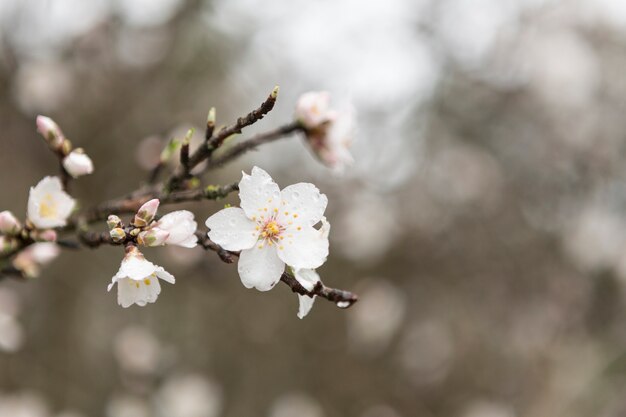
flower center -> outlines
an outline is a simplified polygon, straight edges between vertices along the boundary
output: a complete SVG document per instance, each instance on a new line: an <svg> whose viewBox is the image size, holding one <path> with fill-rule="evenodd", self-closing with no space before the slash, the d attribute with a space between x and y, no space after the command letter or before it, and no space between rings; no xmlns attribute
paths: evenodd
<svg viewBox="0 0 626 417"><path fill-rule="evenodd" d="M40 216L44 218L53 218L57 216L57 205L53 198L51 194L46 194L40 203L39 212Z"/></svg>
<svg viewBox="0 0 626 417"><path fill-rule="evenodd" d="M267 222L264 227L262 232L261 235L263 238L270 238L270 239L280 234L281 230L280 226L276 221L272 220L268 222Z"/></svg>

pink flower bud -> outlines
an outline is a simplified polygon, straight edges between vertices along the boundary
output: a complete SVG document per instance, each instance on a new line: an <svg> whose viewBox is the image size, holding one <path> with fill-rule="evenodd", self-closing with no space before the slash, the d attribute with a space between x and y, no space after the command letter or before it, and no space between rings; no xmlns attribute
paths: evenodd
<svg viewBox="0 0 626 417"><path fill-rule="evenodd" d="M141 206L138 211L134 218L133 224L138 227L144 227L148 225L154 218L158 209L160 201L157 199L152 199Z"/></svg>
<svg viewBox="0 0 626 417"><path fill-rule="evenodd" d="M0 233L8 235L15 235L21 230L22 226L15 216L9 211L5 209L5 211L0 212Z"/></svg>
<svg viewBox="0 0 626 417"><path fill-rule="evenodd" d="M138 235L137 242L142 245L147 246L159 246L164 245L170 234L170 233L164 230L155 227L147 231L142 232Z"/></svg>
<svg viewBox="0 0 626 417"><path fill-rule="evenodd" d="M93 163L91 160L84 152L80 147L70 152L63 160L63 166L66 171L74 178L92 173L94 169Z"/></svg>
<svg viewBox="0 0 626 417"><path fill-rule="evenodd" d="M51 118L44 116L38 115L36 121L37 129L44 138L50 145L53 148L58 148L62 145L65 138L62 132L59 127Z"/></svg>
<svg viewBox="0 0 626 417"><path fill-rule="evenodd" d="M41 232L38 237L40 241L52 242L56 242L57 238L57 232L51 229L49 229Z"/></svg>

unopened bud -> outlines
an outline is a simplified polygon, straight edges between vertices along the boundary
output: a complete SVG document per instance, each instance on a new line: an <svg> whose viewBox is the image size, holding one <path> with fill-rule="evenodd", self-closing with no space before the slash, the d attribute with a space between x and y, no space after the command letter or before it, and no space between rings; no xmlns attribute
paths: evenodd
<svg viewBox="0 0 626 417"><path fill-rule="evenodd" d="M120 218L116 215L109 215L107 219L107 224L110 230L111 229L112 229L120 227L122 224L122 222Z"/></svg>
<svg viewBox="0 0 626 417"><path fill-rule="evenodd" d="M5 209L5 211L0 212L0 233L7 235L13 235L18 234L22 227L18 219L9 211Z"/></svg>
<svg viewBox="0 0 626 417"><path fill-rule="evenodd" d="M10 237L6 236L0 236L0 253L5 254L3 253L8 253L12 251L17 248L17 241L14 239Z"/></svg>
<svg viewBox="0 0 626 417"><path fill-rule="evenodd" d="M118 227L119 228L114 228L110 231L110 235L111 239L115 242L122 242L126 237L126 235L123 229Z"/></svg>
<svg viewBox="0 0 626 417"><path fill-rule="evenodd" d="M93 163L91 159L84 152L81 148L77 148L69 153L63 160L63 166L66 171L74 178L92 173L94 169Z"/></svg>
<svg viewBox="0 0 626 417"><path fill-rule="evenodd" d="M148 225L154 218L158 209L160 203L158 199L152 199L142 205L139 209L137 213L134 218L133 224L137 227L144 227Z"/></svg>
<svg viewBox="0 0 626 417"><path fill-rule="evenodd" d="M208 113L207 120L207 126L209 127L213 127L215 126L216 118L216 111L215 107L211 107Z"/></svg>
<svg viewBox="0 0 626 417"><path fill-rule="evenodd" d="M270 95L271 98L275 100L277 97L279 93L279 85L275 86Z"/></svg>
<svg viewBox="0 0 626 417"><path fill-rule="evenodd" d="M177 153L181 146L181 141L175 139L171 139L160 154L160 159L161 163L166 163Z"/></svg>
<svg viewBox="0 0 626 417"><path fill-rule="evenodd" d="M128 233L133 237L134 237L138 236L141 231L142 230L138 228L134 228Z"/></svg>
<svg viewBox="0 0 626 417"><path fill-rule="evenodd" d="M64 140L64 136L58 125L51 118L44 116L38 115L36 121L37 129L44 138L51 148L56 149L60 148Z"/></svg>
<svg viewBox="0 0 626 417"><path fill-rule="evenodd" d="M63 155L69 155L72 150L72 144L70 140L66 139L64 139L61 145L60 149Z"/></svg>
<svg viewBox="0 0 626 417"><path fill-rule="evenodd" d="M39 232L39 233L37 237L37 240L48 242L56 242L57 238L57 234L55 230L49 229Z"/></svg>
<svg viewBox="0 0 626 417"><path fill-rule="evenodd" d="M140 245L149 246L159 246L164 245L169 236L169 232L156 227L146 231L142 232L137 236L137 241Z"/></svg>

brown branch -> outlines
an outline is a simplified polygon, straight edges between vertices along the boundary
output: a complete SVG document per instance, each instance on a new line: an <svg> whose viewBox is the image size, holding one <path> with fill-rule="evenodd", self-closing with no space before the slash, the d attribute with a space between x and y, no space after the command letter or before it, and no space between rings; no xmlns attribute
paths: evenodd
<svg viewBox="0 0 626 417"><path fill-rule="evenodd" d="M209 161L207 169L209 169L221 166L227 163L249 151L254 149L264 144L269 143L282 138L294 132L303 131L303 128L299 122L294 122L265 133L259 134L247 140L238 143L229 148L216 158L209 159Z"/></svg>
<svg viewBox="0 0 626 417"><path fill-rule="evenodd" d="M170 193L160 192L149 192L139 193L136 195L132 194L128 197L120 199L105 202L87 211L83 216L85 223L91 223L105 219L111 214L127 214L134 213L146 202L152 199L156 198L160 200L161 204L170 204L193 201L197 201L205 199L212 200L217 200L225 197L234 191L238 190L238 182L223 186L209 186L202 189L179 191ZM77 221L73 221L71 227L75 227Z"/></svg>
<svg viewBox="0 0 626 417"><path fill-rule="evenodd" d="M285 271L281 277L281 281L288 285L294 293L311 297L316 296L320 297L335 303L339 308L348 308L358 301L358 295L348 291L333 288L325 286L321 281L317 283L313 289L309 291L300 284L295 277ZM209 239L206 232L201 231L197 231L196 234L200 246L207 250L211 250L217 253L221 260L227 263L234 263L235 259L239 257L240 252L228 251Z"/></svg>

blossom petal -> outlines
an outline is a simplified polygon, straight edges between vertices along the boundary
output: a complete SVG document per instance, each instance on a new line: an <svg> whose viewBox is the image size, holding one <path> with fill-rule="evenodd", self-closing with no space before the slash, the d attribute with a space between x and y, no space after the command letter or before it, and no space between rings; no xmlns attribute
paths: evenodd
<svg viewBox="0 0 626 417"><path fill-rule="evenodd" d="M175 284L175 277L164 269L163 267L158 267L155 272L157 277L171 284Z"/></svg>
<svg viewBox="0 0 626 417"><path fill-rule="evenodd" d="M260 291L269 291L279 281L281 276L284 271L284 263L277 255L275 245L262 244L242 251L240 257L238 264L238 269L241 280L245 287L250 288L254 287Z"/></svg>
<svg viewBox="0 0 626 417"><path fill-rule="evenodd" d="M313 226L321 220L328 203L326 195L320 193L319 189L312 184L308 183L299 183L287 187L281 191L282 200L284 204L280 211L281 218L288 219L292 222L308 226Z"/></svg>
<svg viewBox="0 0 626 417"><path fill-rule="evenodd" d="M49 176L42 179L35 187L31 187L29 194L28 207L28 217L35 226L41 229L65 226L68 218L74 208L75 202L68 194L64 192L60 179L56 177ZM48 206L52 206L49 211L45 216L41 214L42 204L44 201Z"/></svg>
<svg viewBox="0 0 626 417"><path fill-rule="evenodd" d="M136 303L139 293L139 289L137 286L135 281L127 278L118 280L118 304L124 308L127 308Z"/></svg>
<svg viewBox="0 0 626 417"><path fill-rule="evenodd" d="M302 227L301 230L289 229L287 231L286 236L278 250L278 256L288 265L296 269L314 269L319 267L325 262L329 252L329 244L328 239L324 237L322 233L312 227Z"/></svg>
<svg viewBox="0 0 626 417"><path fill-rule="evenodd" d="M295 269L294 273L296 280L308 291L312 291L316 284L321 280L319 274L313 269Z"/></svg>
<svg viewBox="0 0 626 417"><path fill-rule="evenodd" d="M149 276L157 270L157 266L141 256L126 256L122 261L118 275L130 278L134 280L141 280Z"/></svg>
<svg viewBox="0 0 626 417"><path fill-rule="evenodd" d="M259 217L263 217L274 211L274 209L279 207L281 195L279 186L273 180L268 173L262 169L254 166L251 175L247 175L244 171L242 179L239 183L239 195L241 202L240 204L248 218Z"/></svg>
<svg viewBox="0 0 626 417"><path fill-rule="evenodd" d="M209 238L214 242L227 250L236 251L250 248L255 245L259 233L256 229L256 223L249 219L241 208L231 207L219 211L207 219L206 225L210 230L208 233Z"/></svg>
<svg viewBox="0 0 626 417"><path fill-rule="evenodd" d="M316 297L315 296L311 297L304 295L302 295L298 294L299 304L299 310L297 314L298 318L303 319L309 313L313 306Z"/></svg>

